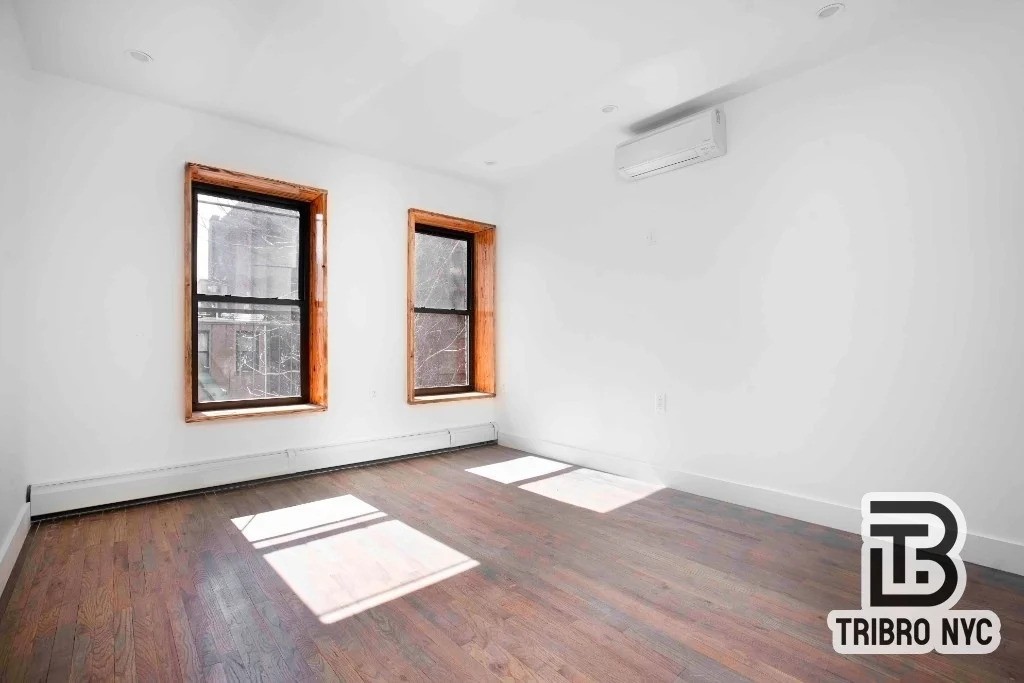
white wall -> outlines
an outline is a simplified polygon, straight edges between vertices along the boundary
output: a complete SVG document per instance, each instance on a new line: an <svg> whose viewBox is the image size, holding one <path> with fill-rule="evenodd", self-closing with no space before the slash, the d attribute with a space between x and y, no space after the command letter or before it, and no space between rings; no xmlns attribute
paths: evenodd
<svg viewBox="0 0 1024 683"><path fill-rule="evenodd" d="M411 407L405 403L406 210L412 206L486 221L496 221L496 195L488 188L379 161L334 148L60 78L33 73L32 151L22 168L28 173L29 216L16 233L18 259L28 266L24 284L27 313L14 331L31 352L24 358L21 402L26 435L21 449L29 482L39 483L365 438L384 437L493 421L493 400ZM326 414L185 425L182 413L182 170L188 160L323 187L329 191L329 409Z"/></svg>
<svg viewBox="0 0 1024 683"><path fill-rule="evenodd" d="M23 510L27 480L22 465L24 430L20 412L22 387L18 380L17 358L20 352L21 307L19 293L26 286L20 270L21 261L15 246L15 235L21 224L25 209L23 168L20 162L26 157L29 114L29 98L27 76L27 60L11 7L5 2L0 2L0 587L1 591L20 543L17 535L19 518ZM18 544L7 553L5 545L9 540Z"/></svg>
<svg viewBox="0 0 1024 683"><path fill-rule="evenodd" d="M730 152L721 159L635 183L620 182L611 170L613 139L598 140L559 159L505 194L499 260L501 431L518 444L561 444L602 454L610 467L686 481L680 472L750 485L796 495L858 508L862 493L875 490L936 490L961 503L971 531L1024 543L1024 505L1020 493L1024 431L1024 269L1024 163L1024 11L1008 4L1002 16L987 15L967 24L934 27L860 52L726 104ZM667 392L667 414L654 412L657 392Z"/></svg>

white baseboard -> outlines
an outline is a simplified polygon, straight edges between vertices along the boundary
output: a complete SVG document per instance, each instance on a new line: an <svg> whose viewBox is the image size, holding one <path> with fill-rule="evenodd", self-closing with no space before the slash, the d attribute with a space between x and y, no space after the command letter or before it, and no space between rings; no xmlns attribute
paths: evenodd
<svg viewBox="0 0 1024 683"><path fill-rule="evenodd" d="M24 503L19 508L12 525L4 533L3 539L0 543L0 593L2 593L13 570L28 533L30 524L30 507L28 503Z"/></svg>
<svg viewBox="0 0 1024 683"><path fill-rule="evenodd" d="M385 438L371 439L314 447L291 449L216 460L67 481L31 485L31 515L35 516L182 492L332 467L337 467L496 440L497 430L493 423Z"/></svg>
<svg viewBox="0 0 1024 683"><path fill-rule="evenodd" d="M504 446L573 464L663 485L683 491L853 533L860 535L861 512L858 508L790 493L664 468L628 458L538 439L500 432L497 443ZM961 555L965 561L1014 573L1024 575L1024 544L969 532Z"/></svg>

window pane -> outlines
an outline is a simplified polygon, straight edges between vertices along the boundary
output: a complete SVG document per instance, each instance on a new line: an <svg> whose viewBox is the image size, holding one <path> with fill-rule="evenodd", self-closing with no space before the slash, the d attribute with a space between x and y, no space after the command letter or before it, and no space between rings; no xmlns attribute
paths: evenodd
<svg viewBox="0 0 1024 683"><path fill-rule="evenodd" d="M415 384L416 388L426 388L468 385L469 316L457 314L443 314L415 313Z"/></svg>
<svg viewBox="0 0 1024 683"><path fill-rule="evenodd" d="M415 307L465 310L467 306L468 280L468 250L466 241L420 233L416 233L415 294Z"/></svg>
<svg viewBox="0 0 1024 683"><path fill-rule="evenodd" d="M298 299L300 226L299 211L198 193L196 225L196 289L197 293L274 298Z"/></svg>
<svg viewBox="0 0 1024 683"><path fill-rule="evenodd" d="M198 332L201 340L205 335L208 352L204 351L200 360L198 383L199 403L270 398L297 397L301 395L301 312L298 306L201 302L199 306Z"/></svg>

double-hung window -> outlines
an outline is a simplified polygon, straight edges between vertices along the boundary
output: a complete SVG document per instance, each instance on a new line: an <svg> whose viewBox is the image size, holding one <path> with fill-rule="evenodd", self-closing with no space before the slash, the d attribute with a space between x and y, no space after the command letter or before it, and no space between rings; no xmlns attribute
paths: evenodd
<svg viewBox="0 0 1024 683"><path fill-rule="evenodd" d="M186 285L186 419L190 421L322 409L326 408L326 310L325 285L326 193L322 190L190 164L186 174L186 237L187 244Z"/></svg>
<svg viewBox="0 0 1024 683"><path fill-rule="evenodd" d="M494 395L494 326L493 303L494 266L494 226L413 209L409 213L409 403L421 403L468 398L482 398Z"/></svg>
<svg viewBox="0 0 1024 683"><path fill-rule="evenodd" d="M419 225L415 233L415 270L416 278L414 316L415 348L415 393L419 396L470 392L473 382L473 327L472 310L473 306L472 235Z"/></svg>

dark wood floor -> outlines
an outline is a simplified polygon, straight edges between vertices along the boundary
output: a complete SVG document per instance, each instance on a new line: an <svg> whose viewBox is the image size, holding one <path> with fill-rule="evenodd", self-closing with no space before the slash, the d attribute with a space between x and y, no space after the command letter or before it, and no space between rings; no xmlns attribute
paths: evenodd
<svg viewBox="0 0 1024 683"><path fill-rule="evenodd" d="M273 483L33 525L0 626L0 677L4 680L311 680L315 679L441 681L506 679L624 681L721 680L1011 680L1024 674L1024 578L968 564L969 583L959 609L994 609L1002 619L1003 642L998 652L987 656L839 656L832 651L825 617L830 609L859 607L859 537L667 489L607 512L595 512L464 471L525 455L505 448L491 447ZM356 516L333 527L311 518L317 529L290 534L282 508L342 496ZM456 573L423 588L412 580L440 570ZM274 522L256 533L255 518ZM406 595L388 599L392 588Z"/></svg>

